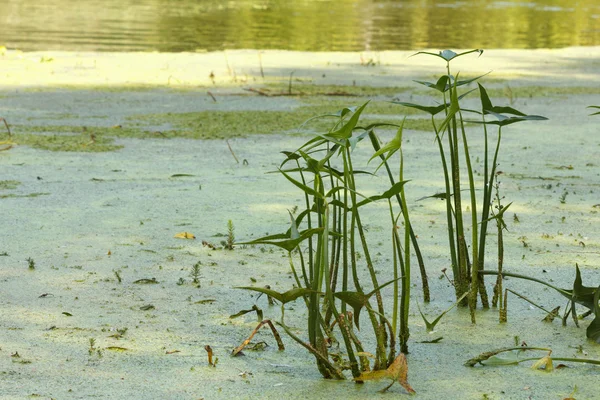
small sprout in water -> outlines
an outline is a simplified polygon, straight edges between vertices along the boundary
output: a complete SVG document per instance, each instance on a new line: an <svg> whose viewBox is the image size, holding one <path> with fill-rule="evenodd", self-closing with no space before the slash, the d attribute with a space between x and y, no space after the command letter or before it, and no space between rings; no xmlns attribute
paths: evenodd
<svg viewBox="0 0 600 400"><path fill-rule="evenodd" d="M97 350L95 346L96 342L95 338L90 338L89 341L89 347L88 352L90 356Z"/></svg>
<svg viewBox="0 0 600 400"><path fill-rule="evenodd" d="M186 282L184 278L180 277L178 281L175 283L180 286L181 286L185 284Z"/></svg>
<svg viewBox="0 0 600 400"><path fill-rule="evenodd" d="M228 220L227 227L227 240L222 242L223 247L228 250L232 250L234 249L235 237L234 233L235 229L232 220Z"/></svg>
<svg viewBox="0 0 600 400"><path fill-rule="evenodd" d="M190 274L191 275L193 284L197 285L197 287L200 287L200 279L199 281L200 275L200 266L203 264L199 261L193 265Z"/></svg>
<svg viewBox="0 0 600 400"><path fill-rule="evenodd" d="M115 275L115 276L120 284L122 281L122 279L119 271L115 270L113 271Z"/></svg>
<svg viewBox="0 0 600 400"><path fill-rule="evenodd" d="M513 220L515 223L519 223L520 222L519 218L516 213L513 216Z"/></svg>
<svg viewBox="0 0 600 400"><path fill-rule="evenodd" d="M566 202L566 198L569 193L567 192L569 191L564 190L560 197L560 202L561 204L565 204Z"/></svg>
<svg viewBox="0 0 600 400"><path fill-rule="evenodd" d="M30 257L26 259L26 260L28 264L28 266L30 270L34 270L35 268L35 261Z"/></svg>

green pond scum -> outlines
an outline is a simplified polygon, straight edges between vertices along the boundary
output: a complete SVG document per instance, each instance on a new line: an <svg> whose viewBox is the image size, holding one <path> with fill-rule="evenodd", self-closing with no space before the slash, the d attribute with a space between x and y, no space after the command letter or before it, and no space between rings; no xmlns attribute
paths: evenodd
<svg viewBox="0 0 600 400"><path fill-rule="evenodd" d="M13 190L17 188L21 183L20 181L12 180L4 180L0 181L0 190Z"/></svg>
<svg viewBox="0 0 600 400"><path fill-rule="evenodd" d="M416 97L421 98L427 91L417 85L410 87L399 86L377 87L354 85L323 85L282 79L252 86L234 86L222 93L216 94L214 107L218 107L224 102L253 97L266 98L268 103L275 104L282 98L292 100L289 109L277 110L251 110L240 108L232 110L213 109L190 112L177 112L132 114L121 117L121 124L113 126L86 126L68 123L75 120L75 114L66 112L27 117L27 123L10 124L13 136L3 135L2 140L10 139L12 143L50 151L81 152L106 152L118 150L124 146L115 141L116 138L154 139L171 138L200 139L225 139L250 136L255 134L310 133L321 131L329 126L335 113L347 107L356 107L367 99L372 99L360 122L366 125L377 122L398 124L406 115L405 130L428 131L431 126L431 120L418 110L393 104L398 98L409 99ZM482 80L491 83L488 93L490 97L507 98L511 104L519 99L579 96L600 94L600 87L588 86L542 86L511 84L510 79L496 78L485 75ZM209 88L186 88L145 85L103 86L80 87L30 88L24 92L70 91L93 91L110 93L163 92L196 92L213 96ZM46 124L49 119L64 121L62 125ZM93 117L97 120L107 119L111 115ZM470 90L475 84L468 84L463 92ZM325 115L330 117L315 118Z"/></svg>

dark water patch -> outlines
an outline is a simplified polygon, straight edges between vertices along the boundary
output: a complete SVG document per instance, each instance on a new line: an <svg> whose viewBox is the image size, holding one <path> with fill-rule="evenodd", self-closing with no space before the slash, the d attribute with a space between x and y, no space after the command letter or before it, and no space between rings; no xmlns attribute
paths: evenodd
<svg viewBox="0 0 600 400"><path fill-rule="evenodd" d="M435 48L556 48L570 46L588 46L600 44L600 3L595 0L570 1L550 0L533 1L429 0L300 0L296 1L282 0L83 0L76 2L65 0L0 0L2 11L0 15L0 45L23 50L116 51L213 51L227 49L280 49L310 51L351 51Z"/></svg>

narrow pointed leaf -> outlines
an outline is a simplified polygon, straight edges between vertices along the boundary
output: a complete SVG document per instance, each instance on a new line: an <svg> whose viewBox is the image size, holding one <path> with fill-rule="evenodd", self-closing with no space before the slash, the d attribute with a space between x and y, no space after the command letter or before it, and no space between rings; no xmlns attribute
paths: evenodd
<svg viewBox="0 0 600 400"><path fill-rule="evenodd" d="M284 177L287 179L293 184L308 194L323 200L323 195L315 190L289 176L287 173L282 170L279 171L284 175Z"/></svg>
<svg viewBox="0 0 600 400"><path fill-rule="evenodd" d="M290 229L290 239L296 239L300 238L300 234L297 228L296 222L293 215L292 215L291 211L288 210L291 222Z"/></svg>
<svg viewBox="0 0 600 400"><path fill-rule="evenodd" d="M576 266L576 277L573 286L573 300L577 303L582 305L593 311L594 311L597 306L597 298L595 302L598 289L594 287L587 287L583 286L580 270L577 264Z"/></svg>
<svg viewBox="0 0 600 400"><path fill-rule="evenodd" d="M548 120L548 118L542 116L534 115L530 115L509 117L492 111L487 111L487 115L488 114L492 115L497 118L497 121L487 121L469 120L465 122L468 122L482 124L495 125L500 126L504 126L519 122L525 121L542 120Z"/></svg>
<svg viewBox="0 0 600 400"><path fill-rule="evenodd" d="M357 124L361 114L369 102L369 100L355 111L351 118L338 130L324 135L319 135L324 138L328 139L341 146L345 145L345 140L349 139L352 135L352 133Z"/></svg>
<svg viewBox="0 0 600 400"><path fill-rule="evenodd" d="M270 289L258 287L234 287L237 289L241 289L260 292L265 294L277 300L283 304L296 300L298 297L310 294L313 290L305 288L295 288L282 293Z"/></svg>
<svg viewBox="0 0 600 400"><path fill-rule="evenodd" d="M445 106L443 104L436 106L424 106L412 103L392 101L393 104L398 104L406 107L413 108L426 112L433 116L444 110Z"/></svg>
<svg viewBox="0 0 600 400"><path fill-rule="evenodd" d="M479 82L478 85L480 93L480 97L482 108L486 114L489 112L510 114L524 117L527 115L513 108L509 107L498 107L493 105L489 97L485 88Z"/></svg>
<svg viewBox="0 0 600 400"><path fill-rule="evenodd" d="M394 138L389 142L378 150L373 155L369 160L369 162L375 158L380 156L385 153L390 152L389 153L385 160L389 159L395 152L401 148L402 142L403 127L405 122L406 118L404 118Z"/></svg>
<svg viewBox="0 0 600 400"><path fill-rule="evenodd" d="M357 208L372 202L384 199L389 199L401 192L403 185L410 181L407 180L395 183L391 188L380 195L371 196L357 203L356 206Z"/></svg>
<svg viewBox="0 0 600 400"><path fill-rule="evenodd" d="M446 118L438 128L438 132L440 132L444 131L446 127L455 115L460 109L457 94L457 90L453 90L452 92L451 99L451 104L449 109L448 110Z"/></svg>
<svg viewBox="0 0 600 400"><path fill-rule="evenodd" d="M421 197L415 201L421 201L430 198L434 198L438 199L445 200L448 196L446 192L441 192L433 195Z"/></svg>
<svg viewBox="0 0 600 400"><path fill-rule="evenodd" d="M264 244L273 245L284 249L291 252L303 241L315 234L323 232L323 228L312 228L301 232L299 237L295 239L290 238L289 234L280 234L267 236L262 238L256 239L252 241L239 243L239 244L243 245L244 244L249 245Z"/></svg>
<svg viewBox="0 0 600 400"><path fill-rule="evenodd" d="M590 106L586 108L600 109L600 106ZM596 115L600 114L600 111L596 112L589 115Z"/></svg>

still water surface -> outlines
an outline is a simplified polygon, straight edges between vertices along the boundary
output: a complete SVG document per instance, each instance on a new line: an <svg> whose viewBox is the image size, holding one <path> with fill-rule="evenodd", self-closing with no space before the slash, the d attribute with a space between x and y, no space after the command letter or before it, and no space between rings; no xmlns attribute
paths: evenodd
<svg viewBox="0 0 600 400"><path fill-rule="evenodd" d="M350 51L437 48L547 48L600 45L600 0L491 1L485 0L184 0L0 0L0 45L25 50L162 51L168 52L191 51L209 51L240 48L321 51Z"/></svg>

